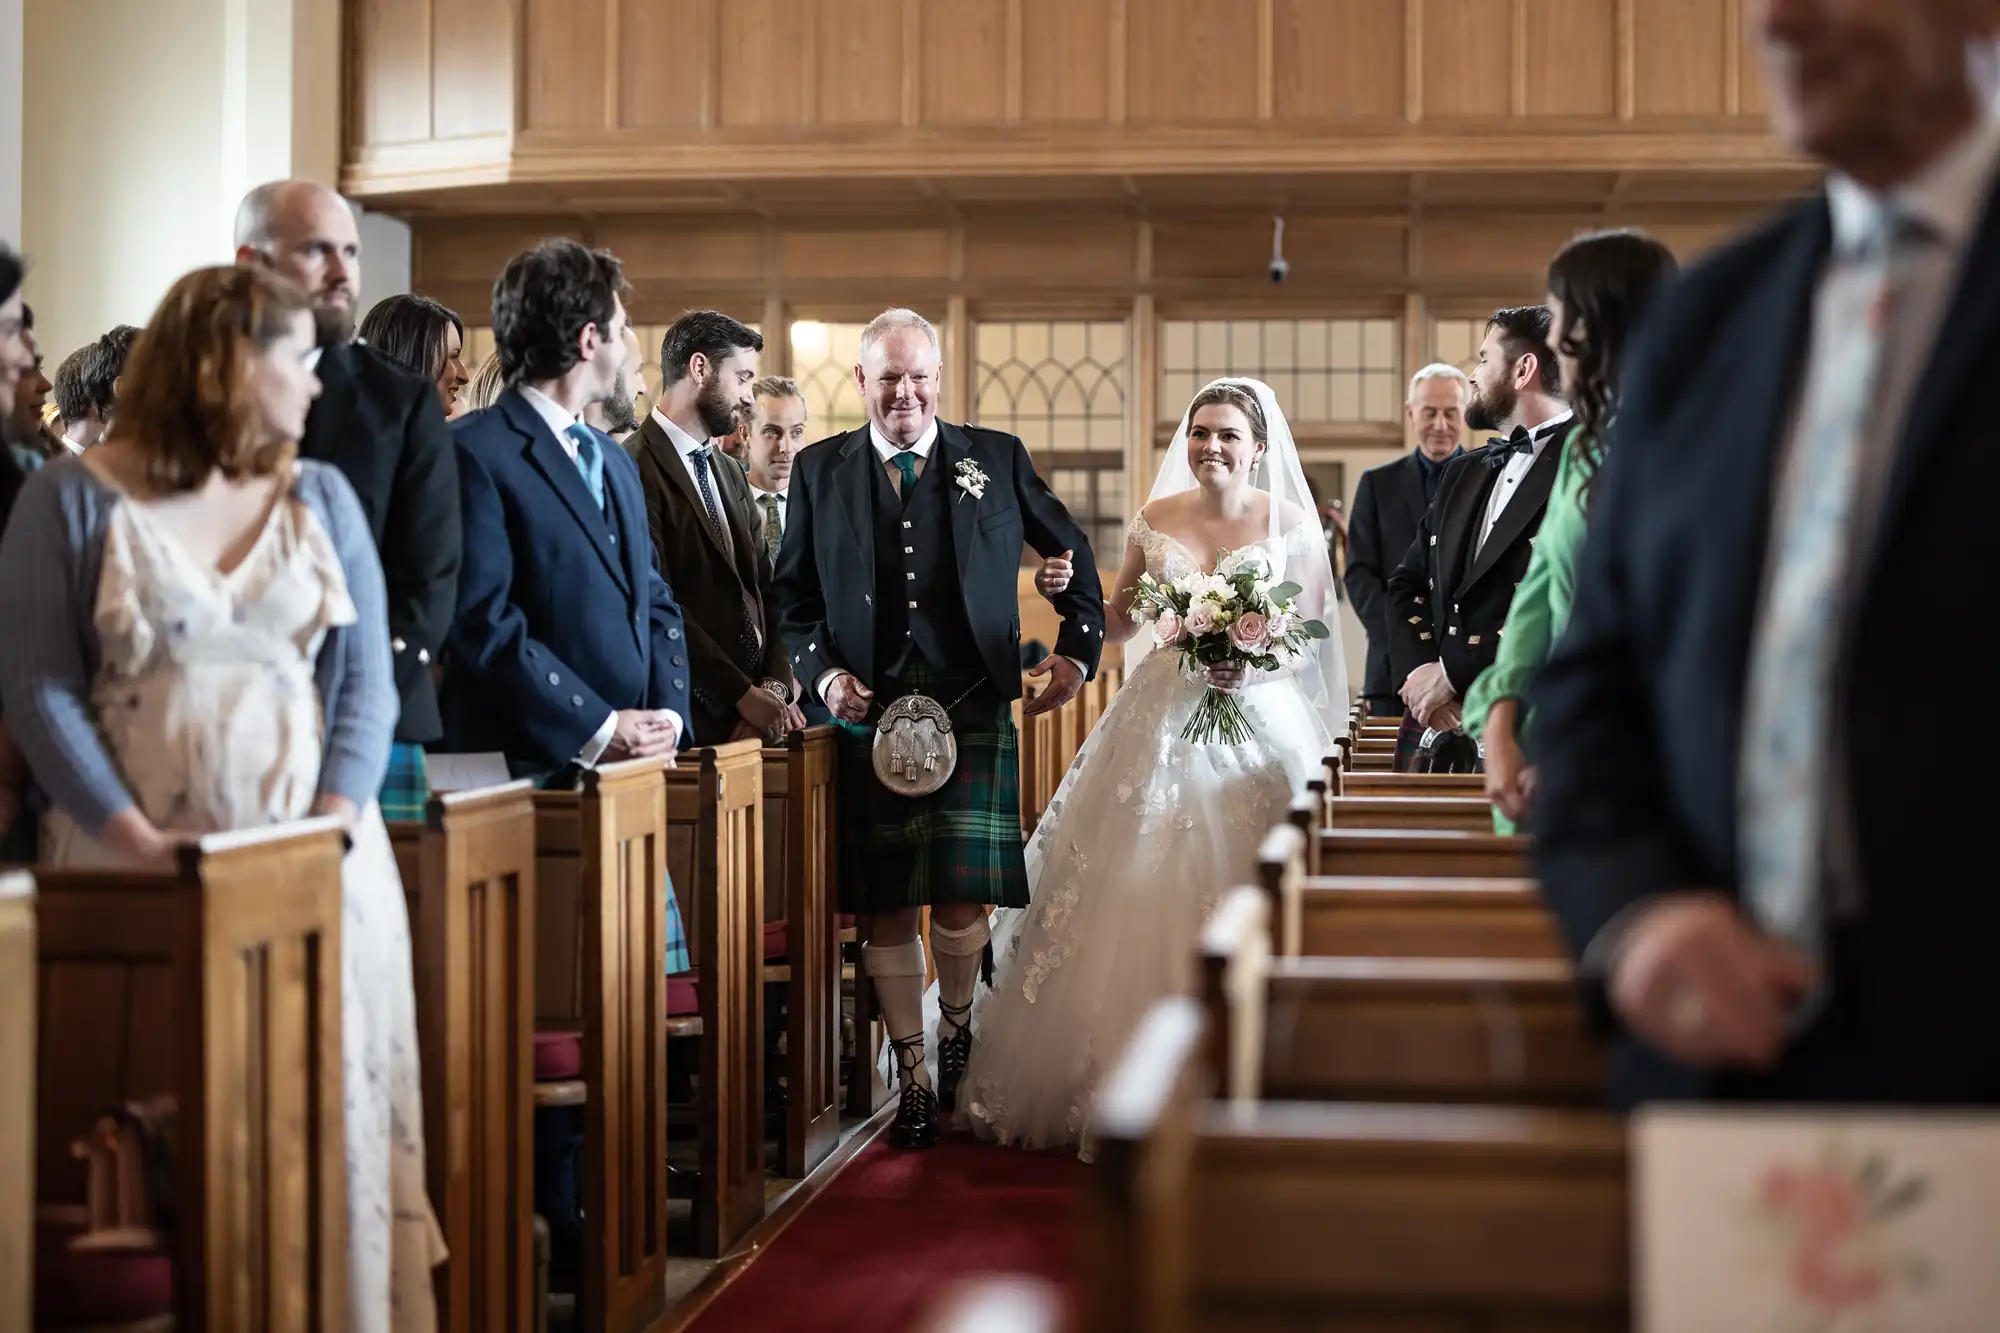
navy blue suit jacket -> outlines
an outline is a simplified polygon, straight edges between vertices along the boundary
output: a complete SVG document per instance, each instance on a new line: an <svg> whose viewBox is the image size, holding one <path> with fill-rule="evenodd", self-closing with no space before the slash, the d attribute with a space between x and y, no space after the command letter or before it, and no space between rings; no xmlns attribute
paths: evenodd
<svg viewBox="0 0 2000 1333"><path fill-rule="evenodd" d="M446 746L456 752L502 751L519 771L555 771L570 763L613 711L638 708L674 710L691 728L686 640L681 609L657 568L636 464L614 440L599 435L608 505L601 515L575 465L544 421L518 390L508 389L492 406L454 422L464 545L442 702Z"/></svg>

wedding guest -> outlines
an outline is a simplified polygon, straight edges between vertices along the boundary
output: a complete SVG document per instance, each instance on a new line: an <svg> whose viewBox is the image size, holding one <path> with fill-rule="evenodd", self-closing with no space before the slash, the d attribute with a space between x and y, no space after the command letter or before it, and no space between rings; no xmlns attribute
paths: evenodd
<svg viewBox="0 0 2000 1333"><path fill-rule="evenodd" d="M623 330L627 355L619 373L619 391L603 401L590 404L585 408L584 419L587 424L629 447L631 437L638 428L640 419L639 406L647 391L644 375L644 354L637 330L628 322Z"/></svg>
<svg viewBox="0 0 2000 1333"><path fill-rule="evenodd" d="M475 371L460 400L460 409L454 420L492 405L506 386L498 352L488 354Z"/></svg>
<svg viewBox="0 0 2000 1333"><path fill-rule="evenodd" d="M1404 558L1435 495L1446 464L1463 453L1461 441L1470 383L1463 372L1448 364L1434 363L1415 372L1406 393L1405 428L1415 447L1404 457L1365 471L1358 482L1352 517L1348 520L1345 587L1367 634L1368 646L1363 694L1370 716L1398 717L1404 709L1391 669L1388 578Z"/></svg>
<svg viewBox="0 0 2000 1333"><path fill-rule="evenodd" d="M1496 832L1516 833L1527 818L1537 776L1527 754L1528 717L1520 711L1529 686L1566 626L1573 600L1576 557L1584 539L1590 487L1604 460L1609 431L1616 413L1619 374L1624 350L1648 303L1678 268L1670 250L1642 231L1616 230L1579 236L1558 253L1547 271L1547 307L1551 313L1550 342L1561 368L1564 397L1574 405L1578 425L1565 447L1528 570L1515 591L1496 658L1469 689L1465 706L1466 731L1484 742L1486 790L1494 804Z"/></svg>
<svg viewBox="0 0 2000 1333"><path fill-rule="evenodd" d="M6 436L25 470L34 470L50 458L65 452L58 439L45 429L43 417L52 384L45 371L45 358L36 332L33 308L25 303L21 306L20 339L27 356L26 367L19 373Z"/></svg>
<svg viewBox="0 0 2000 1333"><path fill-rule="evenodd" d="M52 808L42 829L46 863L171 867L177 847L201 835L324 815L346 824L353 844L342 867L341 1018L347 1178L348 1328L380 1333L433 1329L432 1269L445 1255L426 1191L411 952L403 888L376 801L397 713L381 571L361 505L337 469L296 459L296 442L320 386L306 362L315 342L311 297L286 280L254 268L199 269L174 284L132 354L120 415L108 438L84 458L59 458L25 485L0 554L0 694L10 726Z"/></svg>
<svg viewBox="0 0 2000 1333"><path fill-rule="evenodd" d="M2000 910L1985 833L2000 795L2000 772L1965 760L1960 734L1908 715L1908 681L1933 682L1938 699L1986 700L2000 692L2000 664L1966 647L1968 580L1990 560L2000 455L1992 446L1993 388L2000 374L2000 121L1970 77L1965 51L1997 36L1994 6L1953 0L1762 0L1750 8L1779 137L1826 171L1824 188L1693 267L1657 305L1625 366L1615 442L1592 494L1570 625L1530 696L1537 715L1536 872L1617 1042L1610 1071L1617 1103L1684 1097L1850 1103L2000 1105Z"/></svg>
<svg viewBox="0 0 2000 1333"><path fill-rule="evenodd" d="M771 595L772 563L758 535L759 525L742 467L713 444L750 413L763 339L757 332L717 310L685 312L666 330L660 355L661 398L631 443L645 495L647 521L662 574L678 590L686 614L695 728L701 735L736 740L759 736L772 743L803 720L794 703L797 688L778 629L777 612Z"/></svg>
<svg viewBox="0 0 2000 1333"><path fill-rule="evenodd" d="M428 298L412 294L398 294L378 302L361 322L359 340L390 360L435 385L444 414L449 417L457 414L460 396L469 379L463 358L464 324L454 311Z"/></svg>
<svg viewBox="0 0 2000 1333"><path fill-rule="evenodd" d="M451 621L461 549L454 449L433 379L413 374L376 349L355 342L354 315L361 275L360 239L353 211L336 192L308 181L279 181L256 187L243 200L236 219L237 262L271 268L302 286L313 296L318 343L311 360L322 387L299 446L303 456L335 464L355 488L377 544L387 585L389 621L401 707L390 767L380 796L389 819L421 819L430 792L423 750L443 734L432 667Z"/></svg>
<svg viewBox="0 0 2000 1333"><path fill-rule="evenodd" d="M80 454L97 443L107 430L115 408L117 382L140 330L130 325L119 325L88 345L74 351L58 366L52 386L62 426L61 442L68 453Z"/></svg>

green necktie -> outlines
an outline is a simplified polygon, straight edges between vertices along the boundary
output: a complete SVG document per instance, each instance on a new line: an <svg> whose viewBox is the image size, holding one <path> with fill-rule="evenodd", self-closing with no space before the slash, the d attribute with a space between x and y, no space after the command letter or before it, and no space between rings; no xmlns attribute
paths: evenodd
<svg viewBox="0 0 2000 1333"><path fill-rule="evenodd" d="M914 450L906 448L898 451L892 458L900 473L902 482L900 498L906 508L917 481L916 456Z"/></svg>
<svg viewBox="0 0 2000 1333"><path fill-rule="evenodd" d="M764 514L763 543L768 558L775 564L782 537L778 495L767 493L760 498Z"/></svg>

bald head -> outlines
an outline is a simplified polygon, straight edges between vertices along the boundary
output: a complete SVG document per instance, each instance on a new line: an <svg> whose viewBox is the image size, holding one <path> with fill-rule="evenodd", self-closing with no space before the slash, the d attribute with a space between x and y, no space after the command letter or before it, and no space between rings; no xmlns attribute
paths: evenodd
<svg viewBox="0 0 2000 1333"><path fill-rule="evenodd" d="M269 182L250 191L239 206L235 226L237 263L265 266L300 284L311 294L321 345L350 341L353 337L360 279L360 242L354 212L334 190L310 181Z"/></svg>

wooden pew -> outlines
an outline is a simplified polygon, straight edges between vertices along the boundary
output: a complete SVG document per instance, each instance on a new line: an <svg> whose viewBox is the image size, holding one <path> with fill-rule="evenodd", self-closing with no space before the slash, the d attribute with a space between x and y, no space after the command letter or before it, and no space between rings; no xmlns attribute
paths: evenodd
<svg viewBox="0 0 2000 1333"><path fill-rule="evenodd" d="M1438 833L1414 830L1371 830L1325 829L1317 833L1315 874L1382 877L1524 878L1531 874L1527 838L1486 833Z"/></svg>
<svg viewBox="0 0 2000 1333"><path fill-rule="evenodd" d="M1109 1333L1229 1333L1311 1329L1318 1333L1628 1333L1628 1256L1625 1135L1619 1122L1597 1113L1496 1107L1210 1102L1203 1013L1194 1002L1174 997L1151 1010L1103 1087L1098 1104L1099 1166L1092 1183L1088 1328Z"/></svg>
<svg viewBox="0 0 2000 1333"><path fill-rule="evenodd" d="M0 874L0 1327L28 1329L32 1318L34 1237L37 975L34 882L25 872Z"/></svg>
<svg viewBox="0 0 2000 1333"><path fill-rule="evenodd" d="M1341 829L1410 830L1442 832L1488 833L1492 832L1492 806L1483 798L1442 796L1373 797L1345 795L1326 798L1326 827Z"/></svg>
<svg viewBox="0 0 2000 1333"><path fill-rule="evenodd" d="M583 1263L578 1326L593 1333L627 1333L644 1328L663 1311L667 1248L665 899L667 801L662 759L642 759L585 772L580 790L535 792L535 1019L539 1029L581 1033L581 1077L570 1084L538 1084L537 1103L584 1105Z"/></svg>
<svg viewBox="0 0 2000 1333"><path fill-rule="evenodd" d="M1203 998L1210 1011L1218 1067L1232 1071L1232 1089L1262 1099L1505 1103L1583 1107L1602 1101L1604 1054L1586 1028L1571 967L1562 960L1305 957L1271 957L1268 899L1261 889L1234 890L1210 918L1202 939ZM1260 1084L1244 1087L1233 1072L1254 1066L1262 1071Z"/></svg>
<svg viewBox="0 0 2000 1333"><path fill-rule="evenodd" d="M37 1193L51 1228L82 1220L87 1167L71 1151L112 1110L165 1095L173 1099L171 1272L173 1327L210 1333L290 1333L347 1327L347 1237L341 1020L342 830L325 819L206 838L184 850L174 871L51 869L37 872L38 1053L37 1058ZM63 1249L64 1288L89 1290L103 1257Z"/></svg>
<svg viewBox="0 0 2000 1333"><path fill-rule="evenodd" d="M684 1029L699 1035L698 1116L701 1144L701 1179L695 1203L696 1247L701 1256L718 1257L765 1215L763 937L764 911L763 756L760 742L751 739L683 752L667 777L667 852L697 974L699 1029Z"/></svg>
<svg viewBox="0 0 2000 1333"><path fill-rule="evenodd" d="M409 907L423 1079L428 1188L451 1254L438 1285L439 1327L449 1333L528 1333L534 1326L533 1150L536 813L532 783L524 781L432 797L424 822L389 823Z"/></svg>
<svg viewBox="0 0 2000 1333"><path fill-rule="evenodd" d="M784 1174L802 1179L837 1147L841 1106L839 1090L842 969L836 895L836 869L838 861L837 732L830 725L789 733L783 746L762 750L766 869L775 877L767 882L767 897L775 899L785 924L783 966L766 968L765 976L786 986L786 1120Z"/></svg>
<svg viewBox="0 0 2000 1333"><path fill-rule="evenodd" d="M1431 774L1351 771L1339 775L1338 795L1357 797L1482 797L1484 792L1484 776L1480 774ZM1337 773L1337 765L1330 764L1331 769Z"/></svg>
<svg viewBox="0 0 2000 1333"><path fill-rule="evenodd" d="M1311 841L1292 823L1274 827L1260 848L1257 878L1269 901L1278 951L1283 956L1321 956L1558 959L1568 956L1559 931L1531 879L1414 877L1308 876L1304 854Z"/></svg>

